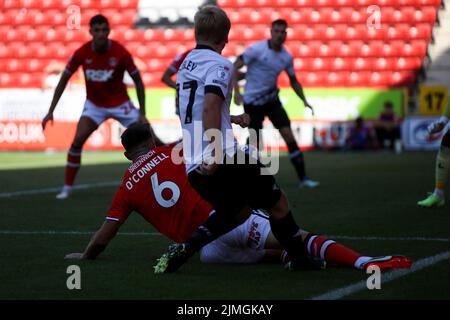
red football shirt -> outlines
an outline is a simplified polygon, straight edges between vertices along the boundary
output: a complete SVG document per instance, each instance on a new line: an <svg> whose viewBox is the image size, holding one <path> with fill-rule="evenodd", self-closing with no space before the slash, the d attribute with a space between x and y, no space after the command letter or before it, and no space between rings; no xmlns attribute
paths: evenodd
<svg viewBox="0 0 450 320"><path fill-rule="evenodd" d="M154 149L136 159L126 172L124 179L114 198L106 219L124 223L132 211L136 211L162 234L177 242L183 242L206 220L213 209L211 205L200 197L200 196L189 184L184 164L175 164L171 158L172 146L162 146Z"/></svg>
<svg viewBox="0 0 450 320"><path fill-rule="evenodd" d="M100 54L94 51L92 41L88 42L75 51L70 58L65 70L68 74L73 74L82 64L86 86L87 99L91 101L98 107L115 107L129 100L126 86L123 82L123 79L125 70L131 74L138 71L129 52L119 43L113 40L109 40L109 49L104 53Z"/></svg>

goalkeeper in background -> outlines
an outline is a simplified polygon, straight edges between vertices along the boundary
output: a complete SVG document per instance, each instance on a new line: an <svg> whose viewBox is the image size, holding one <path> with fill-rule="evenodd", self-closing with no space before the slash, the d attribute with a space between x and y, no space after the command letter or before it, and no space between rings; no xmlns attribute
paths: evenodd
<svg viewBox="0 0 450 320"><path fill-rule="evenodd" d="M443 116L437 121L431 124L428 128L429 134L434 134L440 132L445 129L446 131L441 142L441 145L437 156L435 174L436 176L434 192L425 199L418 202L419 207L428 207L426 208L439 207L443 207L445 203L444 191L450 167L450 129L447 125L450 117L450 102L447 106Z"/></svg>

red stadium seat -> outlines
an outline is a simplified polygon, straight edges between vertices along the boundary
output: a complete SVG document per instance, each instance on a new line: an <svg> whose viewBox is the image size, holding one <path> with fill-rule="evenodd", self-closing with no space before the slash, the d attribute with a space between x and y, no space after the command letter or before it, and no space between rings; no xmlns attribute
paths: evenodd
<svg viewBox="0 0 450 320"><path fill-rule="evenodd" d="M24 60L13 59L9 59L8 63L6 65L6 69L5 71L9 73L17 72L21 72L24 71L21 67L21 62Z"/></svg>
<svg viewBox="0 0 450 320"><path fill-rule="evenodd" d="M324 57L331 56L330 50L329 46L325 43L321 43L319 47L318 48L318 54L320 57Z"/></svg>
<svg viewBox="0 0 450 320"><path fill-rule="evenodd" d="M399 70L417 70L421 67L422 63L422 61L420 58L416 57L406 58L401 57L397 59L396 60L396 69Z"/></svg>
<svg viewBox="0 0 450 320"><path fill-rule="evenodd" d="M434 24L436 20L437 16L437 10L435 7L429 6L428 7L424 7L420 9L415 10L414 15L414 20L417 22L427 23Z"/></svg>
<svg viewBox="0 0 450 320"><path fill-rule="evenodd" d="M88 39L86 39L87 35L87 32L83 30L72 30L68 29L64 34L64 38L63 38L65 42L84 42Z"/></svg>
<svg viewBox="0 0 450 320"><path fill-rule="evenodd" d="M149 87L160 86L161 86L161 76L162 75L158 74L145 73L143 76L144 85Z"/></svg>
<svg viewBox="0 0 450 320"><path fill-rule="evenodd" d="M323 86L326 81L327 76L327 72L310 72L306 74L306 80L305 82L310 86L314 87Z"/></svg>
<svg viewBox="0 0 450 320"><path fill-rule="evenodd" d="M332 69L332 63L331 59L318 57L313 59L311 65L311 70L326 71L330 71L328 70Z"/></svg>
<svg viewBox="0 0 450 320"><path fill-rule="evenodd" d="M22 39L24 41L28 42L39 41L40 39L40 35L36 29L27 27L27 31Z"/></svg>
<svg viewBox="0 0 450 320"><path fill-rule="evenodd" d="M295 58L294 61L294 68L297 70L306 70L309 68L311 61L311 59L305 58Z"/></svg>
<svg viewBox="0 0 450 320"><path fill-rule="evenodd" d="M337 87L339 86L343 86L343 84L346 80L346 73L338 72L330 72L327 77L326 79L328 87L329 86Z"/></svg>
<svg viewBox="0 0 450 320"><path fill-rule="evenodd" d="M19 47L20 49L20 43L1 43L0 41L0 58L6 59L13 58L15 54L18 50Z"/></svg>
<svg viewBox="0 0 450 320"><path fill-rule="evenodd" d="M24 35L21 31L11 28L6 32L5 40L8 42L16 41L20 41L21 37L25 36Z"/></svg>
<svg viewBox="0 0 450 320"><path fill-rule="evenodd" d="M370 82L372 85L373 86L386 86L389 84L390 80L384 72L371 72L370 77Z"/></svg>
<svg viewBox="0 0 450 320"><path fill-rule="evenodd" d="M413 84L416 80L417 75L416 72L411 71L407 71L405 72L399 72L394 73L393 78L393 85L398 86L402 86L409 85Z"/></svg>
<svg viewBox="0 0 450 320"><path fill-rule="evenodd" d="M48 61L43 59L32 59L30 60L25 60L27 65L27 72L42 72L47 64L48 64Z"/></svg>
<svg viewBox="0 0 450 320"><path fill-rule="evenodd" d="M395 50L399 49L397 47L392 45L391 42L388 42L383 44L381 48L380 55L381 56L387 57L398 56L398 52Z"/></svg>
<svg viewBox="0 0 450 320"><path fill-rule="evenodd" d="M18 77L16 74L10 73L0 73L0 86L3 87L17 87L16 83L18 83Z"/></svg>
<svg viewBox="0 0 450 320"><path fill-rule="evenodd" d="M346 75L345 79L346 84L353 87L363 87L368 85L369 84L370 74L369 72L351 72Z"/></svg>
<svg viewBox="0 0 450 320"><path fill-rule="evenodd" d="M427 53L427 42L422 40L415 40L417 41L413 41L410 43L405 43L404 46L403 51L405 55L412 56L417 56L421 58L425 57Z"/></svg>
<svg viewBox="0 0 450 320"><path fill-rule="evenodd" d="M409 39L423 39L427 40L431 39L432 33L431 26L428 24L419 24L416 26L412 26L409 30Z"/></svg>
<svg viewBox="0 0 450 320"><path fill-rule="evenodd" d="M350 58L346 58L339 57L332 59L332 66L331 70L338 71L346 70L350 70L351 69L351 65L352 59Z"/></svg>
<svg viewBox="0 0 450 320"><path fill-rule="evenodd" d="M355 9L353 10L352 10L349 16L349 22L351 22L353 24L359 24L366 23L367 19L367 13L368 12L356 9Z"/></svg>
<svg viewBox="0 0 450 320"><path fill-rule="evenodd" d="M361 57L358 57L352 61L352 67L351 69L356 71L369 70L371 69L371 67L368 61L368 59L365 59Z"/></svg>
<svg viewBox="0 0 450 320"><path fill-rule="evenodd" d="M379 58L373 59L370 61L371 67L371 69L376 70L381 70L379 71L386 70L395 70L395 66L394 61L396 59L391 58L387 58L381 57Z"/></svg>
<svg viewBox="0 0 450 320"><path fill-rule="evenodd" d="M222 0L218 3L228 12L232 21L230 40L223 53L227 56L234 56L242 43L247 47L256 41L269 37L270 22L277 18L285 18L289 24L287 48L294 56L296 70L302 70L302 82L307 86L355 86L372 85L376 86L399 85L413 82L426 54L440 2L439 0ZM111 37L123 43L134 56L144 59L149 66L144 80L146 84L159 85L161 73L178 53L193 45L194 39L193 30L159 29L135 30L131 28L137 14L138 0L4 0L0 19L0 70L7 68L13 76L2 78L1 83L13 83L28 86L35 83L40 70L49 58L67 62L68 56L83 43L91 38L87 31L88 20L96 13L102 12L109 18L112 26ZM73 4L81 7L82 25L80 31L66 28L67 7ZM381 7L381 29L367 28L368 9L371 4ZM289 85L289 79L280 77L280 84ZM14 59L9 65L6 59Z"/></svg>
<svg viewBox="0 0 450 320"><path fill-rule="evenodd" d="M297 52L299 57L314 57L319 55L319 50L321 43L322 42L316 41L311 41L313 42L302 43L298 46L298 50Z"/></svg>
<svg viewBox="0 0 450 320"><path fill-rule="evenodd" d="M0 26L3 25L8 26L12 24L13 24L13 19L12 15L9 14L8 11L2 11L4 12L0 12Z"/></svg>

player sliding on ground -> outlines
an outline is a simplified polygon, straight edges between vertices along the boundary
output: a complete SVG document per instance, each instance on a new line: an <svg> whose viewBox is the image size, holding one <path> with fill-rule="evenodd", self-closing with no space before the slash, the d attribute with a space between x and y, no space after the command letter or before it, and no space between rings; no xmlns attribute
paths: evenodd
<svg viewBox="0 0 450 320"><path fill-rule="evenodd" d="M324 265L323 260L309 254L300 228L294 218L289 206L288 199L275 180L273 167L268 169L259 160L239 148L232 129L230 113L230 107L232 88L233 64L220 54L228 41L231 23L225 12L217 6L203 6L194 16L196 46L185 58L177 74L178 101L183 132L183 149L189 183L199 193L201 197L212 204L214 210L205 222L198 227L183 243L172 246L161 256L154 272L169 273L176 271L203 247L242 224L249 217L250 209L265 209L269 215L270 228L275 238L289 254L291 260L287 267L292 270L321 270ZM234 116L233 121L243 127L249 126L249 118Z"/></svg>
<svg viewBox="0 0 450 320"><path fill-rule="evenodd" d="M117 233L119 229L133 211L139 214L165 236L179 243L183 242L202 224L214 210L210 204L201 198L197 192L190 186L183 163L175 164L171 154L179 155L181 149L171 146L155 147L155 143L148 124L132 125L121 137L126 157L133 162L126 172L122 183L113 200L105 221L101 227L94 235L83 253L74 253L66 255L66 259L94 259L102 252ZM207 263L253 263L266 261L281 260L288 269L290 265L289 258L271 231L268 215L258 210L252 210L249 218L241 225L200 249L200 261ZM412 260L403 256L392 256L374 257L362 255L330 239L301 230L301 235L309 255L325 260L331 264L364 269L375 264L383 270L410 267Z"/></svg>
<svg viewBox="0 0 450 320"><path fill-rule="evenodd" d="M419 206L428 208L437 207L443 207L445 204L445 200L444 193L450 167L450 129L447 125L449 121L450 113L450 104L448 104L443 116L437 121L431 124L428 129L430 134L434 134L440 132L446 128L446 131L442 139L436 161L435 174L435 187L434 192L429 195L426 199L418 202Z"/></svg>

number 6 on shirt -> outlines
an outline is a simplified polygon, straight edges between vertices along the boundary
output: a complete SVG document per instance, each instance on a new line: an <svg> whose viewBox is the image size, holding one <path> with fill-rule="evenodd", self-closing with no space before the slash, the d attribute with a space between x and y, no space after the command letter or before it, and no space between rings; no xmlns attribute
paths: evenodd
<svg viewBox="0 0 450 320"><path fill-rule="evenodd" d="M180 196L180 190L178 186L174 182L170 181L165 181L159 185L157 173L154 173L151 177L152 188L155 198L159 205L165 208L169 208L175 205L178 200ZM170 189L172 192L172 196L169 200L164 199L162 194L165 189Z"/></svg>

